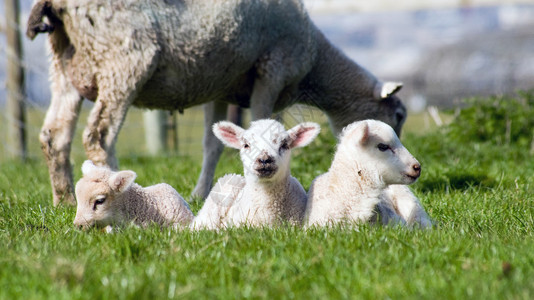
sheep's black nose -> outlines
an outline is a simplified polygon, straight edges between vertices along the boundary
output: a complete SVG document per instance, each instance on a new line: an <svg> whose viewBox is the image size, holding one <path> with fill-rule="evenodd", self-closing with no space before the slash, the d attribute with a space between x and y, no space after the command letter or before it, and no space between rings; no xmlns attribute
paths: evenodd
<svg viewBox="0 0 534 300"><path fill-rule="evenodd" d="M273 158L269 156L268 157L258 158L258 162L262 164L269 164L274 162Z"/></svg>

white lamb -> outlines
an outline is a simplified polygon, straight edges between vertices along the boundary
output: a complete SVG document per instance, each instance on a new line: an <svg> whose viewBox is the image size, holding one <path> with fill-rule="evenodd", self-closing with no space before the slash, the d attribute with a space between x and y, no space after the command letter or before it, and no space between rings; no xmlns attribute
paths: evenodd
<svg viewBox="0 0 534 300"><path fill-rule="evenodd" d="M189 225L194 217L188 205L177 191L168 184L163 183L144 188L134 182L137 173L130 171L113 171L106 167L96 167L91 160L86 160L82 166L83 177L76 183L77 210L74 225L86 228L93 226L105 227L109 225L130 222L144 227L153 222L165 226L171 226L176 227Z"/></svg>
<svg viewBox="0 0 534 300"><path fill-rule="evenodd" d="M416 223L423 227L431 226L431 222L418 200L405 185L415 182L421 173L421 165L408 151L401 143L394 131L390 126L382 122L374 120L366 120L353 123L346 127L342 132L334 159L328 172L319 176L313 181L308 194L308 200L305 220L306 226L315 225L324 226L342 222L362 223L375 220L377 212L382 223L396 223L412 225Z"/></svg>
<svg viewBox="0 0 534 300"><path fill-rule="evenodd" d="M311 123L302 123L286 131L282 124L274 120L260 120L251 123L250 129L246 130L227 121L216 123L213 127L214 134L226 145L233 148L240 149L240 156L244 166L244 176L232 174L225 176L219 180L210 193L204 205L190 226L194 229L215 229L233 226L248 225L252 226L275 225L285 222L300 225L304 216L307 198L306 193L299 181L290 175L290 154L292 148L307 146L317 136L320 130L319 124Z"/></svg>

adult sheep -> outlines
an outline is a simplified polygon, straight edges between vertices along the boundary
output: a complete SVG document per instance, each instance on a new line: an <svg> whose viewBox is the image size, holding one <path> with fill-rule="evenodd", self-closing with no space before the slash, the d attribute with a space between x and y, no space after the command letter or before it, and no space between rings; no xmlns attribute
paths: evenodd
<svg viewBox="0 0 534 300"><path fill-rule="evenodd" d="M29 17L27 34L31 39L41 32L48 32L52 55L50 70L52 98L39 138L47 161L52 184L54 204L62 202L74 204L72 170L69 160L71 142L83 98L95 101L83 134L83 141L87 157L98 165L107 165L115 169L119 167L114 152L114 146L128 109L132 105L140 107L179 110L205 103L204 159L201 174L194 193L203 197L209 193L215 167L223 148L210 130L212 124L225 118L227 104L232 103L251 108L252 120L262 119L295 103L302 103L318 107L328 116L333 130L336 134L346 125L356 120L371 118L382 120L399 132L406 116L406 110L394 93L400 88L399 84L381 82L364 69L349 59L330 43L310 20L300 0L231 0L225 1L195 0L140 1L134 0L39 0L33 7Z"/></svg>

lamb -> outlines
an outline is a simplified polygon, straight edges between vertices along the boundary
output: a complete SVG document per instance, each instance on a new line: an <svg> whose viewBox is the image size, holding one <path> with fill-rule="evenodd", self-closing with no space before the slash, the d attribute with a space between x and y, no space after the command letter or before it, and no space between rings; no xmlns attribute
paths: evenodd
<svg viewBox="0 0 534 300"><path fill-rule="evenodd" d="M93 226L105 227L116 224L131 222L137 225L144 227L152 223L179 228L189 225L194 217L188 205L177 191L167 184L163 183L144 188L135 183L136 173L130 170L116 172L104 167L97 167L88 159L82 166L83 177L76 183L77 209L74 225L85 228Z"/></svg>
<svg viewBox="0 0 534 300"><path fill-rule="evenodd" d="M282 124L274 120L260 120L251 123L250 129L246 130L232 123L224 121L216 123L213 127L214 134L227 146L240 150L240 156L244 166L244 176L230 174L221 178L210 193L204 205L195 218L191 225L192 229L216 229L240 225L259 226L277 225L286 222L297 225L301 225L304 215L307 201L306 192L297 179L290 175L290 159L291 149L306 146L316 137L320 130L319 125L310 122L302 123L286 131Z"/></svg>
<svg viewBox="0 0 534 300"><path fill-rule="evenodd" d="M50 68L52 99L40 133L40 140L47 162L52 185L54 204L65 203L74 204L72 170L69 160L72 139L83 99L94 101L83 136L83 142L87 157L98 165L106 165L114 169L119 168L114 149L117 137L130 106L182 111L186 108L205 103L204 159L201 173L193 194L205 197L209 193L215 168L223 148L210 130L212 124L225 118L227 102L251 109L253 120L262 119L297 102L317 107L325 112L335 133L352 121L370 118L379 119L391 125L399 133L406 117L406 109L395 94L402 86L397 83L380 81L365 69L352 61L330 43L311 21L300 0L277 1L271 0L236 0L222 1L200 0L137 1L133 0L39 0L34 4L28 19L27 36L32 39L41 32L48 33L52 56Z"/></svg>
<svg viewBox="0 0 534 300"><path fill-rule="evenodd" d="M325 226L343 222L360 223L376 220L378 213L382 223L407 224L412 226L416 223L423 227L428 227L431 223L419 202L406 185L414 183L421 174L421 165L408 151L401 143L394 131L390 126L382 122L374 120L357 121L346 127L343 131L331 166L327 173L320 175L312 182L308 195L305 221L307 226Z"/></svg>

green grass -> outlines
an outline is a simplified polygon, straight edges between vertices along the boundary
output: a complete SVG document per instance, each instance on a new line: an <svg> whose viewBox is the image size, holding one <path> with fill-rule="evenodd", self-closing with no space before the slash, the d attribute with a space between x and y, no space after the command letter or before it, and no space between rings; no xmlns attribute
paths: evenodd
<svg viewBox="0 0 534 300"><path fill-rule="evenodd" d="M407 123L402 141L423 165L423 175L413 188L437 226L431 231L364 226L357 231L344 228L304 230L293 227L253 229L244 228L213 232L175 232L168 229L126 227L110 235L95 229L85 232L75 229L72 224L76 209L52 206L48 175L44 160L38 153L26 164L5 159L0 162L0 299L89 299L106 298L131 299L200 298L341 298L396 299L400 298L453 299L530 299L534 297L534 198L534 160L528 149L511 145L497 145L486 142L455 142L446 130L432 129L420 134L421 117ZM170 155L150 158L132 150L140 142L122 133L119 143L120 167L138 172L138 183L145 186L161 182L168 182L186 197L193 189L200 167L199 157ZM314 177L328 169L334 149L334 141L327 129L307 148L293 152L292 173L308 188ZM215 176L220 176L228 172L242 172L236 151L226 150ZM74 153L75 177L79 178L83 153ZM196 200L191 206L196 212L201 204Z"/></svg>

